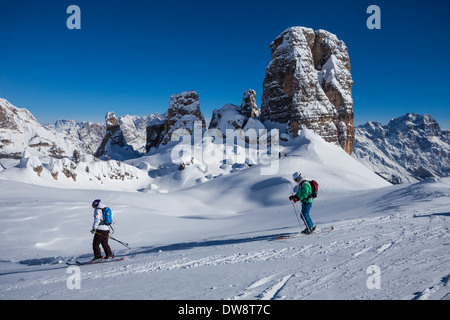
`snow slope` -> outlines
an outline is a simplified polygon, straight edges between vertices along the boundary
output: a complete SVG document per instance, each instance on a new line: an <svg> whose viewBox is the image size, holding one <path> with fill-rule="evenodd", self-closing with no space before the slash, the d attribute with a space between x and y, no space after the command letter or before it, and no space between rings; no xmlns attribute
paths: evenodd
<svg viewBox="0 0 450 320"><path fill-rule="evenodd" d="M313 216L320 229L335 225L336 231L326 234L283 240L275 240L278 234L298 232L298 226L290 204L266 208L262 206L255 210L244 213L212 214L205 204L191 203L185 210L186 215L172 215L167 206L169 196L175 208L188 201L182 194L177 200L168 194L153 194L156 198L148 199L141 194L127 194L119 193L97 194L113 207L116 215L116 238L130 243L132 250L128 251L115 242L110 242L117 254L125 255L126 261L113 264L81 267L81 289L69 290L66 284L69 276L64 260L90 256L91 236L88 232L90 216L85 199L93 195L89 191L53 189L51 197L45 188L12 182L2 182L1 236L0 299L297 299L449 299L450 295L448 284L450 260L448 252L450 180L445 179L357 192L337 197L324 197L314 206ZM368 289L366 284L370 275L366 272L373 264L380 269L380 289ZM18 188L30 195L26 200L10 191ZM28 209L31 205L34 209L32 214Z"/></svg>
<svg viewBox="0 0 450 320"><path fill-rule="evenodd" d="M129 164L133 163L138 168L149 170L149 174L154 191L172 192L196 186L201 193L212 195L215 190L219 190L222 200L224 191L233 193L233 198L243 196L242 189L260 188L264 189L274 184L285 184L286 188L281 189L284 194L289 193L292 188L286 185L291 178L293 172L298 171L318 181L322 191L341 189L364 189L381 187L391 185L354 159L337 146L326 142L320 137L308 129L304 129L297 138L290 137L290 141L280 141L279 151L281 158L276 157L270 163L263 165L259 155L249 151L249 143L244 146L236 145L230 148L235 151L224 158L224 163L210 160L216 156L222 154L228 145L216 144L203 139L203 160L196 157L199 147L198 143L183 161L186 165L183 170L179 170L179 166L171 162L173 142L159 148L156 153L142 158L125 161ZM275 170L275 174L269 175L263 170L271 167ZM212 186L204 182L211 182L217 178L222 178ZM236 161L236 155L245 157L244 161ZM237 203L241 206L246 204L242 202ZM216 201L220 199L216 197Z"/></svg>
<svg viewBox="0 0 450 320"><path fill-rule="evenodd" d="M152 182L156 187L135 192L54 188L7 180L0 180L0 299L301 299L449 299L450 293L448 286L450 259L448 252L450 179L426 180L419 183L391 186L339 149L305 130L297 140L283 143L281 153L288 156L279 160L279 172L270 176L261 175L261 165L247 166L209 166L203 172L195 162L180 171L169 166L160 168L147 163L155 172ZM131 245L131 251L111 240L111 245L116 254L126 256L124 262L82 267L80 289L68 289L67 282L71 274L64 261L90 258L92 236L89 232L92 222L91 200L99 198L114 211L114 237ZM320 193L313 206L312 217L320 230L335 226L336 230L330 233L276 241L279 234L297 233L300 229L292 205L287 199L292 189L291 174L295 169L320 182ZM374 265L379 269L380 289L368 289L367 282Z"/></svg>

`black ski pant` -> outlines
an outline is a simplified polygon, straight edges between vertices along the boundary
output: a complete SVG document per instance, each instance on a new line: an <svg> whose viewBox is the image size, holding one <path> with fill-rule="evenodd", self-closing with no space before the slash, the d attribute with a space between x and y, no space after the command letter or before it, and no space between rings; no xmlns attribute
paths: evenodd
<svg viewBox="0 0 450 320"><path fill-rule="evenodd" d="M109 230L96 230L94 236L93 243L94 259L98 259L102 257L101 253L100 244L101 244L105 253L106 257L112 257L112 252L110 247L108 243Z"/></svg>

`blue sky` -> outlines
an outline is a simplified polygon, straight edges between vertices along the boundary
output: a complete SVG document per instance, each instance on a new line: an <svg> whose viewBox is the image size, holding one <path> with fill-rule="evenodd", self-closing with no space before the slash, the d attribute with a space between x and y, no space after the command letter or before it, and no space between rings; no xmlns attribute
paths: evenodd
<svg viewBox="0 0 450 320"><path fill-rule="evenodd" d="M336 34L348 46L352 66L355 124L359 125L371 120L385 124L392 118L411 112L432 114L443 128L450 129L449 60L450 2L441 0L411 1L347 0L297 1L231 0L226 1L186 0L147 1L139 0L90 0L0 0L0 96L17 106L29 109L41 123L49 123L61 118L102 122L107 111L114 111L118 117L126 114L141 115L167 111L170 95L187 90L198 90L203 115L210 118L213 109L228 103L240 104L244 92L250 88L257 92L259 107L265 70L271 59L269 45L282 31L291 26L302 26L327 30ZM376 3L381 9L381 30L370 30L366 27L367 7ZM81 8L81 30L70 30L66 27L67 7L74 4Z"/></svg>

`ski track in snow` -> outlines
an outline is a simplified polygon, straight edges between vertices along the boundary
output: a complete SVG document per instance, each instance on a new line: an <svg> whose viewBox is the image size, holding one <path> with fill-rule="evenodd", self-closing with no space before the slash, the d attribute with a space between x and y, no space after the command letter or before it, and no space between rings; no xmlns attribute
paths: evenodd
<svg viewBox="0 0 450 320"><path fill-rule="evenodd" d="M81 268L83 283L103 281L114 287L114 280L124 279L117 283L138 277L150 282L136 285L146 293L146 286L160 286L159 295L147 298L186 298L186 291L181 290L180 295L163 291L163 284L158 282L159 275L169 273L182 283L190 272L204 273L209 285L195 289L203 293L191 293L193 298L218 299L315 299L319 298L344 299L352 298L363 299L397 298L402 299L449 299L449 276L447 272L450 260L447 254L437 253L440 265L428 264L429 257L439 245L448 245L448 226L428 217L419 217L406 213L346 221L335 224L336 230L331 233L291 239L272 241L265 240L249 243L227 244L209 247L200 247L183 250L141 254L137 251L135 257L113 265L85 266ZM27 291L37 293L35 297L40 299L69 298L68 294L77 292L64 289L67 279L64 267L49 265L47 269L56 268L51 272L41 271L45 275L38 278L39 268L33 273L17 272L18 280L14 272L3 274L13 278L12 282L4 279L0 285L2 299L13 298ZM377 265L381 271L381 290L370 290L366 288L367 275L366 270L370 265ZM435 283L425 284L428 277L441 279ZM221 273L224 268L230 268L231 272ZM418 274L411 278L410 269ZM399 287L410 288L398 292ZM250 274L245 277L238 273Z"/></svg>
<svg viewBox="0 0 450 320"><path fill-rule="evenodd" d="M262 295L261 300L270 300L274 299L280 290L285 286L287 282L292 276L293 275L288 275L284 277L283 278L283 279L270 288Z"/></svg>
<svg viewBox="0 0 450 320"><path fill-rule="evenodd" d="M450 280L450 274L448 274L448 275L442 278L439 282L439 283L420 292L415 293L415 298L414 296L413 300L426 300L433 297L440 289L446 289L446 294L440 299L443 300L450 300L450 290L448 289Z"/></svg>

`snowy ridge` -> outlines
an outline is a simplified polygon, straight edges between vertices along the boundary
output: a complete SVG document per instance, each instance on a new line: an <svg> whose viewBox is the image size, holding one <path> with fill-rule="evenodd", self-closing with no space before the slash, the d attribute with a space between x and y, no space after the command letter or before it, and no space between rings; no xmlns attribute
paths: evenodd
<svg viewBox="0 0 450 320"><path fill-rule="evenodd" d="M345 185L345 189L354 190L381 187L389 185L388 183L356 161L337 146L328 143L308 129L303 129L298 137L294 138L290 136L289 141L280 141L280 152L281 158L276 157L270 165L263 165L255 152L249 154L249 144L229 146L225 144L217 144L206 139L202 139L202 145L193 145L194 152L186 158L186 164L182 169L171 161L171 155L174 142L165 147L160 147L156 153L138 159L126 161L128 163L133 162L137 167L149 170L152 185L148 191L172 191L181 190L198 185L197 190L213 195L215 189L220 190L222 186L226 193L231 192L234 199L238 199L245 195L239 188L234 190L230 187L237 185L257 190L275 187L283 187L279 192L291 192L287 186L292 173L296 171L301 171L321 182L320 188L324 190L335 190L337 185ZM227 147L235 150L223 161L214 161L216 156L222 154ZM271 165L277 168L276 175L261 175L261 169ZM201 146L203 150L203 159L195 158L196 152ZM235 159L236 155L246 155L245 161L238 163ZM210 189L211 184L218 187ZM222 194L217 200L224 199Z"/></svg>
<svg viewBox="0 0 450 320"><path fill-rule="evenodd" d="M26 149L21 159L17 165L0 171L0 180L5 180L16 181L51 187L64 188L89 189L103 189L112 190L135 191L141 188L145 188L150 182L147 172L141 170L135 167L119 162L115 160L103 161L94 160L93 157L85 156L85 161L81 161L77 163L66 158L59 159L51 158L46 162L42 162L37 156L31 156Z"/></svg>
<svg viewBox="0 0 450 320"><path fill-rule="evenodd" d="M31 154L37 156L51 156L59 158L68 156L72 154L74 147L71 142L66 139L64 135L53 132L40 125L33 115L28 110L15 107L5 99L0 99L0 157L19 159L26 147Z"/></svg>
<svg viewBox="0 0 450 320"><path fill-rule="evenodd" d="M355 129L356 142L353 156L359 161L390 182L395 183L414 182L431 177L442 177L450 175L450 143L448 131L442 130L437 122L429 115L421 115L410 113L392 120L384 126L376 122L370 122Z"/></svg>
<svg viewBox="0 0 450 320"><path fill-rule="evenodd" d="M136 150L143 154L145 153L145 148L147 141L146 133L146 129L153 121L157 121L163 118L165 115L160 115L156 113L146 116L127 115L123 116L118 119L124 135L127 142L129 144Z"/></svg>
<svg viewBox="0 0 450 320"><path fill-rule="evenodd" d="M73 145L75 150L76 148L81 153L93 154L102 140L105 134L105 125L88 121L78 121L61 119L53 123L44 125L45 128L60 135L64 135ZM72 154L67 155L72 157Z"/></svg>

